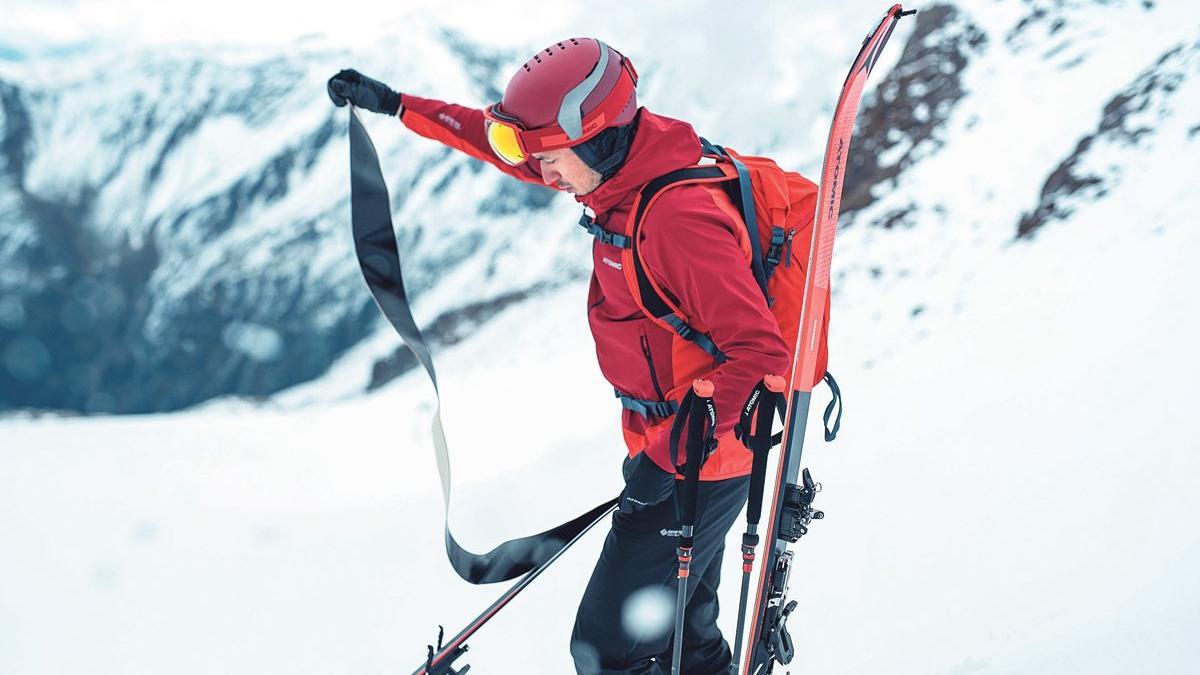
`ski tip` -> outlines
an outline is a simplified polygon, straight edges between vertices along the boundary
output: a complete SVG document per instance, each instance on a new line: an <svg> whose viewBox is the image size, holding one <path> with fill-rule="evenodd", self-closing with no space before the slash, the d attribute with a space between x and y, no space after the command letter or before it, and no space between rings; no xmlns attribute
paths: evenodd
<svg viewBox="0 0 1200 675"><path fill-rule="evenodd" d="M714 393L715 388L712 382L704 379L697 379L693 381L692 388L696 395L707 398L712 397Z"/></svg>
<svg viewBox="0 0 1200 675"><path fill-rule="evenodd" d="M786 382L782 376L776 375L766 375L763 380L764 384L768 390L774 393L783 393L785 390Z"/></svg>

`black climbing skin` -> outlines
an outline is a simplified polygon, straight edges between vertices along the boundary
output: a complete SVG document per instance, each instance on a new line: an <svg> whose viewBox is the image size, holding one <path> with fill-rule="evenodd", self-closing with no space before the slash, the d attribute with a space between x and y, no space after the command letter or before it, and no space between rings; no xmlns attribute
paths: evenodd
<svg viewBox="0 0 1200 675"><path fill-rule="evenodd" d="M449 675L466 672L469 667L452 665L466 650L466 640L587 532L614 511L617 499L609 500L572 520L538 534L503 542L485 554L473 553L461 547L451 533L448 521L448 509L450 498L449 454L440 420L440 397L436 372L428 343L413 317L404 281L387 188L374 146L352 107L349 112L351 196L351 216L354 244L361 271L370 292L381 312L401 337L431 381L438 400L438 409L433 418L433 435L447 516L444 528L446 552L453 568L463 579L476 584L491 583L523 577L445 645L440 630L437 647L430 647L424 664L413 675Z"/></svg>
<svg viewBox="0 0 1200 675"><path fill-rule="evenodd" d="M429 345L412 315L410 303L405 287L387 188L373 144L355 113L350 110L351 210L355 248L364 278L376 304L423 368L437 392L438 382ZM491 583L512 579L538 568L581 532L598 522L615 504L615 499L596 507L573 520L539 534L503 542L487 553L479 554L465 550L457 543L446 523L445 540L448 557L456 572L470 583ZM436 451L440 458L439 471L449 466L448 449L439 442ZM435 418L435 439L443 439L439 414ZM448 475L443 475L443 485L448 486Z"/></svg>

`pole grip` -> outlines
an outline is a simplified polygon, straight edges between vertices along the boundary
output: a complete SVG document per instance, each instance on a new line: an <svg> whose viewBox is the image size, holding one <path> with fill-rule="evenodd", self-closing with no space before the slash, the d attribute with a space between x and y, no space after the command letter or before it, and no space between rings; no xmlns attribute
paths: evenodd
<svg viewBox="0 0 1200 675"><path fill-rule="evenodd" d="M693 384L690 399L690 409L687 415L687 436L685 444L686 462L680 502L681 508L681 523L686 530L695 525L697 496L700 470L706 458L708 447L714 436L715 418L715 409L712 397L714 392L712 383L705 380L696 380Z"/></svg>
<svg viewBox="0 0 1200 675"><path fill-rule="evenodd" d="M745 428L750 437L744 439L753 456L751 476L747 506L747 524L758 525L761 519L762 502L765 488L765 476L770 450L773 444L771 433L774 417L785 384L782 377L775 375L766 375L761 383L752 391L743 413L743 422L747 423L753 414L754 424L752 430L746 423Z"/></svg>

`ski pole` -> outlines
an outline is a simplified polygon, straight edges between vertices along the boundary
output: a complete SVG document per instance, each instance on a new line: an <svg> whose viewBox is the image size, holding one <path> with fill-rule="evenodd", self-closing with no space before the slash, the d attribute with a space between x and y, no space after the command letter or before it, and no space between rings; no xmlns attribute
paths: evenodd
<svg viewBox="0 0 1200 675"><path fill-rule="evenodd" d="M768 456L773 444L771 430L775 413L786 383L782 377L768 374L751 393L743 410L737 429L739 436L753 455L753 460L747 507L747 527L742 539L743 575L739 603L738 621L733 658L730 669L732 674L736 675L740 660L751 576L759 542L757 530L760 520ZM751 429L752 418L755 423Z"/></svg>
<svg viewBox="0 0 1200 675"><path fill-rule="evenodd" d="M438 644L436 650L430 645L425 663L414 671L411 675L461 675L467 672L470 666L455 666L453 662L459 658L467 651L468 647L465 643L471 637L498 612L526 588L569 549L596 525L605 520L618 508L615 499L604 505L605 509L570 539L562 544L545 562L527 573L447 643L443 644L443 632L439 629Z"/></svg>
<svg viewBox="0 0 1200 675"><path fill-rule="evenodd" d="M682 653L683 624L687 595L687 586L693 554L696 507L700 469L715 442L715 407L712 399L714 388L712 382L696 379L685 401L691 406L683 405L671 429L671 446L673 453L677 447L682 426L686 421L688 434L686 445L684 479L680 495L680 511L681 533L677 543L678 582L672 667L672 675L679 675Z"/></svg>

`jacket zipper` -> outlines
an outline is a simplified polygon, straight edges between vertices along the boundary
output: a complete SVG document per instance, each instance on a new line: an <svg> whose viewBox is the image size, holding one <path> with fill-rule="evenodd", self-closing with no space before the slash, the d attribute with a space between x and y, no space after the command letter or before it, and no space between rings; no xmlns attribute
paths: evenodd
<svg viewBox="0 0 1200 675"><path fill-rule="evenodd" d="M647 362L652 383L659 401L665 400L665 396L658 381L651 353L648 337L641 334L640 339L642 350Z"/></svg>

